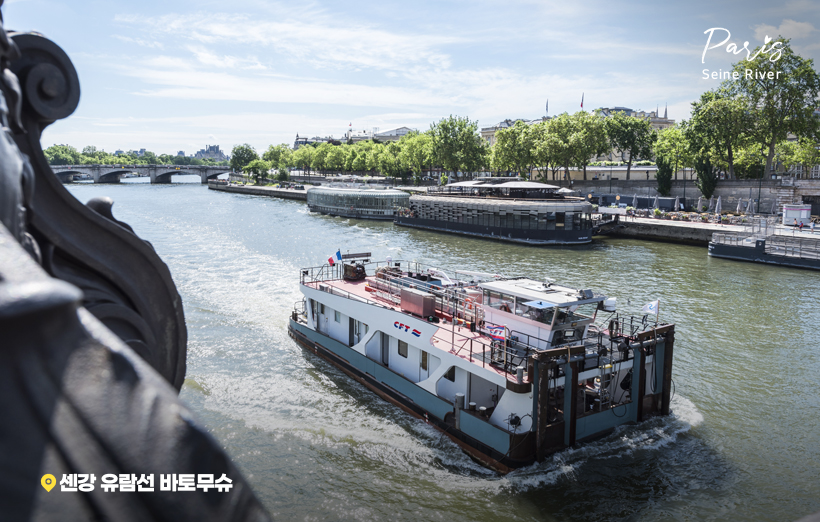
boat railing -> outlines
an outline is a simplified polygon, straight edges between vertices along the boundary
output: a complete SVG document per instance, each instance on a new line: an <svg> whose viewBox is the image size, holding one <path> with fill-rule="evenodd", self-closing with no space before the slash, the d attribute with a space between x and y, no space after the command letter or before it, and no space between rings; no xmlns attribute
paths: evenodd
<svg viewBox="0 0 820 522"><path fill-rule="evenodd" d="M755 236L741 233L714 233L711 238L712 243L730 246L755 246Z"/></svg>
<svg viewBox="0 0 820 522"><path fill-rule="evenodd" d="M788 236L772 236L767 239L765 247L765 253L773 255L816 260L820 259L820 240L812 238L796 238Z"/></svg>

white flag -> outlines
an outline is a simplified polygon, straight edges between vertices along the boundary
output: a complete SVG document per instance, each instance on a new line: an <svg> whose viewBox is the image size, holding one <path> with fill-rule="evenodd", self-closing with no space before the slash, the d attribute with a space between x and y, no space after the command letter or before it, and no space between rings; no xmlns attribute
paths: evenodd
<svg viewBox="0 0 820 522"><path fill-rule="evenodd" d="M659 300L655 300L643 306L642 313L647 314L653 314L657 315L659 307Z"/></svg>

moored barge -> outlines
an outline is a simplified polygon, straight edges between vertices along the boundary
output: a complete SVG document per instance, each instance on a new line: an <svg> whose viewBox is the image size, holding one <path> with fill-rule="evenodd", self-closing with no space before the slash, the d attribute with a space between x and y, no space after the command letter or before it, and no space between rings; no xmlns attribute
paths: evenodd
<svg viewBox="0 0 820 522"><path fill-rule="evenodd" d="M409 205L399 211L394 222L398 225L537 245L565 245L589 243L596 231L596 223L592 220L593 205L582 198L569 196L557 186L533 182L500 178L481 178L476 180L462 182L430 189L427 194L413 195L409 200Z"/></svg>
<svg viewBox="0 0 820 522"><path fill-rule="evenodd" d="M502 473L545 459L545 455L606 434L619 425L639 422L653 415L667 415L670 411L674 326L618 314L614 298L545 281L464 271L447 272L412 262L374 262L352 255L342 263L301 269L299 287L304 296L289 319L289 334L306 349L333 364L383 398L444 432L474 459Z"/></svg>
<svg viewBox="0 0 820 522"><path fill-rule="evenodd" d="M397 209L408 205L410 194L397 189L346 187L314 187L307 193L307 203L310 211L329 215L353 218L383 220L393 220Z"/></svg>
<svg viewBox="0 0 820 522"><path fill-rule="evenodd" d="M799 232L787 231L778 226L774 218L761 218L751 222L744 231L731 233L714 233L708 247L708 255L713 257L820 270L820 239L810 232Z"/></svg>

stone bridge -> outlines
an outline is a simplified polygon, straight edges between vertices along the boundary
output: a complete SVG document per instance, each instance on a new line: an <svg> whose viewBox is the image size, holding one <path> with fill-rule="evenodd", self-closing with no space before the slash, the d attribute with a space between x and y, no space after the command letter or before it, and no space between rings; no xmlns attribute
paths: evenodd
<svg viewBox="0 0 820 522"><path fill-rule="evenodd" d="M95 183L118 183L123 174L130 173L150 177L150 183L171 183L172 175L196 175L200 176L202 184L206 184L208 179L212 179L221 174L230 173L231 169L225 166L165 165L51 165L52 170L61 182L69 182L73 180L75 175L86 175L91 177Z"/></svg>

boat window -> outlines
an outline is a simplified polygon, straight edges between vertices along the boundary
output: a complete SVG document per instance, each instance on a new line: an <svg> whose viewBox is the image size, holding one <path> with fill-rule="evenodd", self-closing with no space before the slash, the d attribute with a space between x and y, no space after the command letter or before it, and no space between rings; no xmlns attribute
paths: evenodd
<svg viewBox="0 0 820 522"><path fill-rule="evenodd" d="M570 323L593 318L596 313L598 303L587 303L587 304L571 306L567 308L560 308L556 324L568 324Z"/></svg>
<svg viewBox="0 0 820 522"><path fill-rule="evenodd" d="M319 313L323 315L325 314L325 307L323 303L320 303L319 306Z"/></svg>
<svg viewBox="0 0 820 522"><path fill-rule="evenodd" d="M565 213L561 212L557 212L556 215L556 223L555 223L557 228L564 229L565 225Z"/></svg>
<svg viewBox="0 0 820 522"><path fill-rule="evenodd" d="M509 295L487 290L485 290L485 303L492 308L507 312L511 312L514 307L514 296Z"/></svg>
<svg viewBox="0 0 820 522"><path fill-rule="evenodd" d="M549 325L552 323L554 312L554 308L541 308L531 307L521 303L518 304L519 315L528 319Z"/></svg>
<svg viewBox="0 0 820 522"><path fill-rule="evenodd" d="M428 368L428 354L426 351L422 351L421 354L421 369L426 371Z"/></svg>
<svg viewBox="0 0 820 522"><path fill-rule="evenodd" d="M334 311L334 321L340 323L341 321L341 315L339 311Z"/></svg>
<svg viewBox="0 0 820 522"><path fill-rule="evenodd" d="M453 365L443 376L443 377L452 382L455 382L455 368Z"/></svg>
<svg viewBox="0 0 820 522"><path fill-rule="evenodd" d="M408 357L408 346L406 342L399 340L398 343L398 354L403 357L406 358Z"/></svg>

